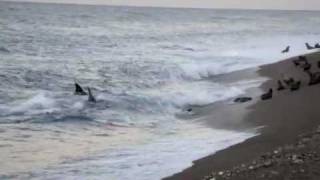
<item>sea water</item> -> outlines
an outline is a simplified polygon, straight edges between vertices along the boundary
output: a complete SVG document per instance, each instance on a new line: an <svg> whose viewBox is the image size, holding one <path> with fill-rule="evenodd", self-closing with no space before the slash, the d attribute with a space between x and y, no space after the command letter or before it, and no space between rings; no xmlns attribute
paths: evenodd
<svg viewBox="0 0 320 180"><path fill-rule="evenodd" d="M129 179L146 180L159 179L177 172L191 165L192 161L254 136L254 131L238 132L206 127L193 120L184 120L177 117L189 105L205 105L234 97L243 93L245 89L253 84L244 81L231 84L222 84L211 80L214 76L277 61L284 58L307 52L304 46L305 42L316 43L320 36L320 12L294 11L267 11L151 8L48 4L18 3L0 2L0 175L1 179L9 178L32 179ZM87 103L87 96L73 96L74 82L77 82L85 88L90 86L98 102L94 104ZM291 51L287 54L280 53L287 45L291 45ZM262 81L254 81L256 87Z"/></svg>

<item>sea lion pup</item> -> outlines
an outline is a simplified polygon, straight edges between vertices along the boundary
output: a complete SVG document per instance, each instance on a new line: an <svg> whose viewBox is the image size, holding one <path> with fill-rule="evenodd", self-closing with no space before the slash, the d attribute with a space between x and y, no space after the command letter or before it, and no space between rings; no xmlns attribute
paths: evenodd
<svg viewBox="0 0 320 180"><path fill-rule="evenodd" d="M312 73L312 72L308 70L308 71L305 72L309 75L309 81L308 85L311 86L317 84L319 84L320 82L320 72Z"/></svg>
<svg viewBox="0 0 320 180"><path fill-rule="evenodd" d="M273 92L272 88L270 88L267 93L261 95L261 100L265 100L272 99Z"/></svg>
<svg viewBox="0 0 320 180"><path fill-rule="evenodd" d="M295 91L300 89L301 81L297 81L293 83L292 82L290 89L291 91Z"/></svg>
<svg viewBox="0 0 320 180"><path fill-rule="evenodd" d="M285 49L280 52L284 53L288 53L290 50L290 46L287 46L286 49Z"/></svg>
<svg viewBox="0 0 320 180"><path fill-rule="evenodd" d="M312 47L309 43L305 43L306 48L309 50L315 49L315 47Z"/></svg>
<svg viewBox="0 0 320 180"><path fill-rule="evenodd" d="M95 104L96 100L92 94L91 90L88 86L87 90L88 88L88 101L90 102L94 102Z"/></svg>
<svg viewBox="0 0 320 180"><path fill-rule="evenodd" d="M75 90L74 94L77 95L87 95L87 94L79 84L75 82Z"/></svg>
<svg viewBox="0 0 320 180"><path fill-rule="evenodd" d="M281 80L278 80L278 86L277 90L280 91L285 89L284 85L282 84Z"/></svg>
<svg viewBox="0 0 320 180"><path fill-rule="evenodd" d="M314 47L316 48L320 48L320 44L318 43L316 43Z"/></svg>

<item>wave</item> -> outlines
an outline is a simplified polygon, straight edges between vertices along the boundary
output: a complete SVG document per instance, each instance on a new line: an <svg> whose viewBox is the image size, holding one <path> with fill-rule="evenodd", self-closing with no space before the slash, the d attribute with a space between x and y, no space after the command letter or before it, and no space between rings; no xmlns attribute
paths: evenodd
<svg viewBox="0 0 320 180"><path fill-rule="evenodd" d="M41 19L34 21L35 18L28 18L28 21L20 21L26 18L26 14L18 14L10 21L3 22L9 26L22 31L15 31L17 39L13 40L11 34L5 31L3 36L6 42L18 41L17 51L10 52L10 63L15 64L8 69L6 64L0 66L5 71L1 86L6 88L0 94L10 98L2 99L0 111L5 113L0 117L24 118L35 117L46 118L50 116L59 119L70 116L79 116L88 117L100 122L118 121L124 124L160 121L174 118L175 113L188 105L203 105L231 98L244 92L247 85L226 84L213 81L211 77L276 61L300 53L305 53L304 41L314 42L319 36L317 27L309 16L302 15L305 20L292 19L285 14L280 14L269 21L268 15L273 13L246 12L240 11L236 14L232 11L201 11L191 10L187 13L195 13L193 17L185 16L187 12L170 9L158 9L154 11L133 9L111 8L108 16L98 16L102 11L93 8L90 15L71 11L60 15L53 13L47 16L48 6ZM85 97L76 97L72 96L74 77L84 85L92 87L99 102L94 106L87 105ZM286 55L279 53L287 45L292 45L292 52ZM266 20L257 24L254 14ZM286 20L293 23L289 26L283 27L282 23ZM16 96L21 92L29 92L25 97ZM310 27L314 27L310 32L305 30ZM40 95L38 90L47 90ZM30 39L34 39L30 49ZM130 16L130 22L124 18ZM33 17L33 12L27 14ZM62 114L61 118L55 114ZM51 9L54 13L57 9Z"/></svg>

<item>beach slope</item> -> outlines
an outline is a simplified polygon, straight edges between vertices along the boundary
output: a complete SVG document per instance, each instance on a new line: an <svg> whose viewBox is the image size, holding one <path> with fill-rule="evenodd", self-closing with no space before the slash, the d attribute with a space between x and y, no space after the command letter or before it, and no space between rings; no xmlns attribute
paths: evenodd
<svg viewBox="0 0 320 180"><path fill-rule="evenodd" d="M275 163L270 160L271 165L265 155L274 152L279 153L279 151L285 147L291 147L288 151L297 151L298 148L294 148L303 140L299 137L304 134L316 134L317 127L320 123L319 119L320 115L319 107L320 107L320 84L308 86L309 76L301 68L294 65L292 61L299 57L294 57L289 59L272 64L261 66L258 71L259 76L265 77L269 79L260 88L264 91L272 87L275 91L272 99L264 101L259 100L255 103L247 107L249 113L244 116L242 121L257 127L262 126L258 135L243 142L204 158L194 161L193 166L180 173L164 179L169 180L191 180L204 179L206 175L208 180L217 175L221 179L225 178L244 179L257 179L255 175L249 176L246 170L245 176L241 176L240 170L235 168L241 167L245 169L252 170L251 173L259 172L258 167L249 165L252 162L256 163L260 161L261 168L270 168L279 166L270 166ZM277 81L285 77L291 77L302 82L300 90L292 91L288 89L281 91L276 91L277 85ZM320 72L317 63L320 58L320 52L305 55L312 65L311 72ZM284 162L284 166L282 171L275 171L274 179L280 178L289 177L291 166L287 166ZM313 146L307 146L309 150L317 155L317 148L312 148L315 143L311 143ZM265 161L261 161L261 157L265 158ZM266 166L261 166L266 162ZM312 177L318 176L313 174Z"/></svg>

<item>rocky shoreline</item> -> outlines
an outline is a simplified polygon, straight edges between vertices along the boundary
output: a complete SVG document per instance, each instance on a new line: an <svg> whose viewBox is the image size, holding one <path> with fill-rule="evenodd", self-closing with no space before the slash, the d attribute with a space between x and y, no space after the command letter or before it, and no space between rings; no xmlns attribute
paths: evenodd
<svg viewBox="0 0 320 180"><path fill-rule="evenodd" d="M250 162L246 163L236 166L231 169L223 171L213 172L209 175L203 178L203 180L239 180L258 179L291 180L300 180L311 179L313 180L320 179L320 125L317 129L310 133L303 134L297 137L297 142L293 144L290 144L279 147L270 152L262 154L259 158L255 159Z"/></svg>

